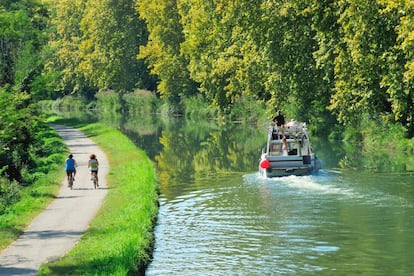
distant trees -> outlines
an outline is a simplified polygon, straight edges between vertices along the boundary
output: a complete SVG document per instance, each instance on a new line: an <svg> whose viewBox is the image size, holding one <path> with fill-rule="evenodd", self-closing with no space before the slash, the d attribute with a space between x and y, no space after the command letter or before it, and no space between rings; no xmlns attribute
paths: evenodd
<svg viewBox="0 0 414 276"><path fill-rule="evenodd" d="M149 75L144 61L137 59L139 47L147 42L147 29L143 22L138 16L134 6L135 2L131 0L112 1L106 0L102 1L94 0L83 1L77 0L59 0L53 10L55 15L52 22L55 29L54 36L51 41L55 54L56 60L49 69L61 71L60 89L63 89L65 94L75 92L84 93L89 90L101 90L130 91L137 86L149 89L154 89L153 78Z"/></svg>

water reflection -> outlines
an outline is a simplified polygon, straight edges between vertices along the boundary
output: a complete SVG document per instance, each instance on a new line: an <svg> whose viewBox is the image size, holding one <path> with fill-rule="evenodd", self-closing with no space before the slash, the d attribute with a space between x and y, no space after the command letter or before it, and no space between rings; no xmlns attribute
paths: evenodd
<svg viewBox="0 0 414 276"><path fill-rule="evenodd" d="M201 123L178 119L169 121L168 125L161 128L159 124L151 130L137 125L138 120L134 120L132 125L131 120L127 120L123 130L139 146L145 149L151 158L156 162L159 181L161 190L167 194L171 192L168 188L176 187L173 193L181 193L182 183L192 183L218 173L222 174L238 172L249 172L256 171L261 148L266 140L266 131L265 127L259 130L255 127L241 124L230 124L219 128L214 121Z"/></svg>

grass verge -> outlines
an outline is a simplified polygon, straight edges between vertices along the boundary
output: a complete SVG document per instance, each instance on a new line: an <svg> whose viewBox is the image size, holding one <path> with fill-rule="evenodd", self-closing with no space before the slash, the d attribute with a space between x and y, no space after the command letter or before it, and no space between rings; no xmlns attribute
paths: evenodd
<svg viewBox="0 0 414 276"><path fill-rule="evenodd" d="M150 259L154 240L153 229L158 209L158 195L155 172L151 162L143 151L139 149L127 138L117 130L106 127L101 124L91 124L85 125L72 121L54 120L54 123L71 125L81 130L91 139L98 144L108 157L110 169L107 179L109 190L102 207L79 242L66 256L55 262L43 264L38 275L143 275L146 266Z"/></svg>

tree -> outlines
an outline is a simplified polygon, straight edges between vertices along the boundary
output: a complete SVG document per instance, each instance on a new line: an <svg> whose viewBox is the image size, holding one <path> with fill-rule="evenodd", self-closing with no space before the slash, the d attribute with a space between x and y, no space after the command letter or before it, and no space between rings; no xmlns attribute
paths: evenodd
<svg viewBox="0 0 414 276"><path fill-rule="evenodd" d="M148 43L140 48L139 58L145 59L152 73L159 78L158 90L163 98L174 104L180 103L180 97L192 95L196 92L196 85L189 75L187 68L188 63L181 53L181 44L184 40L181 23L180 22L181 18L177 10L177 4L175 0L141 0L137 2L137 8L140 16L146 23L149 32Z"/></svg>
<svg viewBox="0 0 414 276"><path fill-rule="evenodd" d="M212 104L220 108L222 112L227 113L238 99L245 95L253 96L257 99L264 94L263 73L263 64L258 53L259 49L254 37L256 33L252 27L260 24L255 22L260 20L260 1L248 1L244 0L228 1L217 0L213 1L199 1L187 0L179 2L178 9L182 19L183 31L185 39L182 45L182 52L189 61L189 69L191 78L200 83L200 90L209 100Z"/></svg>
<svg viewBox="0 0 414 276"><path fill-rule="evenodd" d="M381 83L384 72L385 65L384 54L388 52L395 43L396 35L394 28L396 23L388 18L386 14L379 12L383 7L378 1L370 2L358 1L337 1L338 9L341 38L335 63L335 92L331 101L330 109L336 113L340 121L347 125L358 126L361 117L361 113L374 114L391 111L385 87Z"/></svg>
<svg viewBox="0 0 414 276"><path fill-rule="evenodd" d="M150 82L146 68L143 61L137 61L138 47L146 42L147 34L144 22L140 20L134 6L134 0L122 0L118 1L106 0L89 0L86 5L83 14L79 27L82 34L82 40L79 45L79 52L82 59L79 65L79 69L90 83L100 89L112 89L120 91L130 91L139 83L146 86L141 88L151 88Z"/></svg>
<svg viewBox="0 0 414 276"><path fill-rule="evenodd" d="M315 85L317 85L315 91L316 95L313 96L312 113L312 117L309 121L314 125L318 125L320 129L322 127L327 132L331 131L332 125L337 124L336 117L325 107L329 106L335 85L335 62L337 55L337 50L340 39L337 8L336 0L322 1L315 0L310 2L310 6L312 10L312 28L315 32L314 39L317 44L315 51L312 53L315 60L315 67L319 73L319 77Z"/></svg>
<svg viewBox="0 0 414 276"><path fill-rule="evenodd" d="M146 42L147 36L146 26L139 18L134 6L135 1L131 0L113 1L109 0L101 1L93 0L83 1L77 0L73 1L65 0L59 0L55 6L53 23L56 28L55 36L50 43L55 51L56 61L51 60L50 71L56 70L61 72L60 90L66 94L76 92L86 93L90 96L98 90L130 91L137 86L144 89L154 89L154 82L143 61L137 61L138 47Z"/></svg>
<svg viewBox="0 0 414 276"><path fill-rule="evenodd" d="M394 47L385 55L386 59L386 72L381 83L387 90L392 109L393 119L398 122L407 127L409 138L414 136L414 52L414 4L409 1L396 1L385 0L381 2L385 5L382 11L387 17L392 18L395 23L395 30L398 36Z"/></svg>
<svg viewBox="0 0 414 276"><path fill-rule="evenodd" d="M79 66L82 60L80 53L80 45L83 35L81 30L80 23L84 15L84 11L86 7L86 1L80 0L58 0L53 8L52 25L54 26L55 30L50 41L50 45L53 52L53 57L50 59L46 69L51 72L55 71L60 73L59 82L56 88L56 90L66 94L82 91L84 92L90 89L90 87L83 73L79 70Z"/></svg>
<svg viewBox="0 0 414 276"><path fill-rule="evenodd" d="M41 5L34 1L12 1L3 2L0 8L0 86L8 85L21 84L23 91L35 77L36 71L41 64L40 51L46 42L47 37L44 33L46 29L48 17L47 10Z"/></svg>
<svg viewBox="0 0 414 276"><path fill-rule="evenodd" d="M319 12L314 1L266 1L263 5L263 14L266 33L264 35L266 43L264 46L268 71L268 75L266 83L266 87L271 96L270 103L275 107L286 108L297 119L309 121L313 118L323 114L323 110L326 99L329 95L324 82L324 78L327 72L318 67L314 55L318 50L318 44L316 39L315 20L316 18L315 13Z"/></svg>

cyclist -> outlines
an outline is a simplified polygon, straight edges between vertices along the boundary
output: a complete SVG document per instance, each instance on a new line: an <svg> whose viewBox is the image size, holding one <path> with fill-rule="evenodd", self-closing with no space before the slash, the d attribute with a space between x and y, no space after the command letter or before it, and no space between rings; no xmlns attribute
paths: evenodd
<svg viewBox="0 0 414 276"><path fill-rule="evenodd" d="M98 184L98 172L99 163L97 159L95 154L91 154L89 157L88 166L88 168L90 168L92 178L90 179L93 180L93 175L94 177L95 175ZM97 184L98 188L100 186Z"/></svg>
<svg viewBox="0 0 414 276"><path fill-rule="evenodd" d="M65 162L65 168L67 176L68 187L70 186L69 184L69 180L70 176L72 176L74 182L75 178L74 180L76 173L76 168L77 164L75 159L73 159L73 154L69 154L68 157Z"/></svg>

